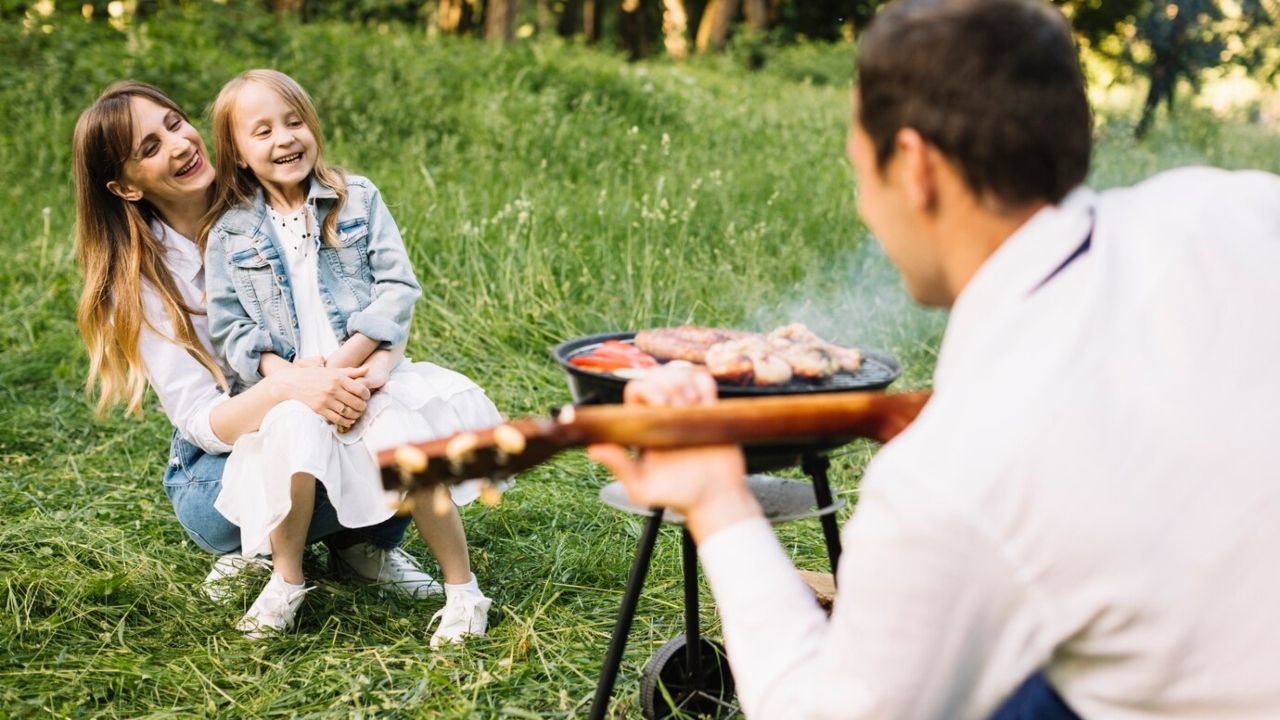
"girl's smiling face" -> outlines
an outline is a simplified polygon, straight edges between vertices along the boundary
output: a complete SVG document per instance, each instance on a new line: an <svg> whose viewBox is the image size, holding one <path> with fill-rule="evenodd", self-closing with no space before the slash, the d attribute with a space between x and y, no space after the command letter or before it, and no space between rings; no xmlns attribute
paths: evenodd
<svg viewBox="0 0 1280 720"><path fill-rule="evenodd" d="M293 212L305 201L307 190L305 183L314 167L318 156L318 144L314 132L304 121L301 113L276 92L259 82L248 82L239 90L232 115L233 137L239 156L239 165L252 171L263 187L269 204L280 212Z"/></svg>
<svg viewBox="0 0 1280 720"><path fill-rule="evenodd" d="M181 113L140 96L130 98L133 140L129 158L125 163L117 180L108 183L108 189L125 200L136 201L146 199L164 215L169 207L193 201L204 201L206 191L214 180L215 172L200 134Z"/></svg>

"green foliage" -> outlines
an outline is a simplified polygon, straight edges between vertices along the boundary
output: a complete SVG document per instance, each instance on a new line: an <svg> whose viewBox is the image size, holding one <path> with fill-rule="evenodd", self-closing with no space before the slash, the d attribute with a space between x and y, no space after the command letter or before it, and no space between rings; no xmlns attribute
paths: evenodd
<svg viewBox="0 0 1280 720"><path fill-rule="evenodd" d="M1105 39L1123 32L1126 26L1132 24L1147 0L1066 0L1053 0L1054 4L1059 5L1070 21L1073 29L1088 47L1096 47Z"/></svg>
<svg viewBox="0 0 1280 720"><path fill-rule="evenodd" d="M174 4L125 29L79 19L36 34L4 25L0 92L0 199L7 211L0 244L0 498L0 713L7 717L277 716L578 717L586 713L640 528L639 519L605 508L595 498L607 475L574 452L528 474L495 510L469 506L464 513L477 574L496 600L490 637L436 655L426 646L427 622L440 602L398 603L326 574L322 547L308 559L308 576L318 587L305 602L299 632L256 645L230 629L261 585L248 581L228 604L212 604L196 588L210 562L179 529L160 484L170 427L152 401L142 422L113 415L97 423L82 389L86 363L73 321L80 281L71 250L73 219L68 147L76 115L111 79L131 77L158 83L198 116L221 84L242 69L266 64L297 76L319 103L331 160L374 179L390 202L425 290L409 351L473 376L510 415L539 414L570 399L564 376L548 356L553 343L582 334L688 321L760 328L799 319L835 339L887 350L905 361L904 389L927 385L945 316L912 308L853 210L851 173L842 158L848 110L849 46L806 45L780 50L762 73L733 62L626 64L621 58L556 42L525 43L506 50L466 41L428 41L419 32L318 22L301 25L235 2ZM1127 137L1135 108L1120 108L1100 129L1096 184L1128 183L1162 168L1196 162L1280 169L1280 141L1251 126L1221 127L1210 115L1187 113L1136 148ZM613 705L616 717L634 717L638 670L660 644L683 630L678 534L668 529L660 539ZM819 570L826 563L816 522L782 525L778 532L800 565ZM872 447L855 444L835 458L836 493L852 500ZM717 634L713 604L704 589L701 617L708 633ZM421 541L408 550L432 564Z"/></svg>

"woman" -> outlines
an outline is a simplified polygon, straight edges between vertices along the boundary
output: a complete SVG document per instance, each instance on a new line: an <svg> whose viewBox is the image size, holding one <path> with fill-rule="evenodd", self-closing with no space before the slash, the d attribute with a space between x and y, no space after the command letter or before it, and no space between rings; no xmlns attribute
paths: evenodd
<svg viewBox="0 0 1280 720"><path fill-rule="evenodd" d="M214 509L226 458L237 438L256 431L270 411L285 402L300 402L335 424L350 427L364 411L370 393L359 379L369 372L385 372L400 354L379 350L363 368L338 369L302 362L232 397L227 390L228 369L212 351L205 312L203 252L193 241L210 204L214 172L202 138L179 107L155 86L129 81L112 84L79 118L74 135L73 159L77 204L76 246L86 283L79 305L78 324L90 355L89 387L100 389L98 413L122 401L130 414L140 415L144 391L149 382L175 429L164 483L179 521L197 546L219 557L205 584L212 598L221 596L216 581L237 573L249 561L239 556L240 531ZM307 542L326 539L338 564L364 580L383 584L414 598L441 592L440 586L397 547L410 518L397 516L369 528L342 529L322 486L317 486Z"/></svg>

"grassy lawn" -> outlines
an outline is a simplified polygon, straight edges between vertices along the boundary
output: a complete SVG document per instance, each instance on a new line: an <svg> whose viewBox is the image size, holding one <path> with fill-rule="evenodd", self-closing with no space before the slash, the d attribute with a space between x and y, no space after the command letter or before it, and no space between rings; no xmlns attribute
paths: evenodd
<svg viewBox="0 0 1280 720"><path fill-rule="evenodd" d="M73 256L69 144L77 112L112 78L131 77L158 83L199 116L222 82L248 66L270 65L295 75L318 101L332 161L375 180L392 206L425 289L410 342L410 353L473 376L511 416L540 413L571 398L549 347L576 335L684 322L760 328L800 319L831 339L889 351L907 366L897 389L926 387L946 316L913 308L853 210L853 179L843 156L852 50L806 47L782 54L764 72L749 74L731 59L689 64L627 64L614 56L551 43L496 48L337 25L294 27L204 15L153 23L144 34L77 29L33 39L7 29L0 55L0 289L0 667L0 716L93 717L279 716L572 717L586 714L642 522L595 500L608 476L573 452L527 474L497 508L464 509L477 574L495 602L489 636L436 654L427 645L426 623L442 602L402 603L327 575L323 547L308 559L312 583L296 634L250 643L231 628L261 587L255 579L225 604L211 603L196 587L211 563L175 522L161 485L170 426L152 400L142 421L115 414L96 422L83 390L86 362L73 321L80 280ZM1136 107L1112 104L1100 111L1095 187L1130 183L1163 168L1199 163L1280 170L1280 137L1188 109L1137 146L1129 138ZM611 710L616 717L637 717L638 670L657 647L683 630L679 534L669 529L660 539ZM781 526L780 535L800 566L823 570L825 558L817 522ZM875 448L856 444L839 452L832 475L837 493L855 502L858 477ZM717 635L715 608L704 590L701 614L706 633ZM407 548L434 567L420 539Z"/></svg>

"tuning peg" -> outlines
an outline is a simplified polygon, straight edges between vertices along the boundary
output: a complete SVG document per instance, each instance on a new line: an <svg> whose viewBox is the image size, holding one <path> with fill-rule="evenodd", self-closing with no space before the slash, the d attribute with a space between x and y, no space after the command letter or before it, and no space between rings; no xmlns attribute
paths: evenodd
<svg viewBox="0 0 1280 720"><path fill-rule="evenodd" d="M513 426L504 424L497 427L493 431L493 441L496 447L494 454L494 463L499 466L505 466L511 457L520 454L525 450L527 442L524 434Z"/></svg>
<svg viewBox="0 0 1280 720"><path fill-rule="evenodd" d="M398 500L394 500L391 504L395 512L399 516L404 516L409 514L413 511L415 504L414 498L410 495L406 494L401 496Z"/></svg>
<svg viewBox="0 0 1280 720"><path fill-rule="evenodd" d="M463 472L463 466L470 458L479 444L478 437L473 431L455 435L447 444L445 448L445 454L450 462L451 469L454 475L461 476Z"/></svg>
<svg viewBox="0 0 1280 720"><path fill-rule="evenodd" d="M494 507L500 503L504 492L492 482L487 480L483 480L480 486L480 499L483 504L490 508Z"/></svg>
<svg viewBox="0 0 1280 720"><path fill-rule="evenodd" d="M517 455L523 452L526 446L526 439L523 433L510 424L504 424L495 428L493 432L494 443L502 450L511 455Z"/></svg>
<svg viewBox="0 0 1280 720"><path fill-rule="evenodd" d="M450 493L447 487L442 484L436 484L433 489L433 511L435 515L440 516L447 514L453 505L453 501Z"/></svg>
<svg viewBox="0 0 1280 720"><path fill-rule="evenodd" d="M425 472L428 465L428 457L425 452L416 446L410 445L397 447L394 453L394 460L399 471L401 485L407 488L411 486L414 474Z"/></svg>

